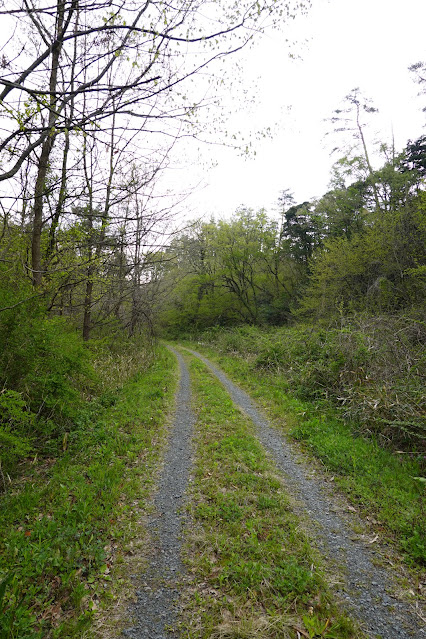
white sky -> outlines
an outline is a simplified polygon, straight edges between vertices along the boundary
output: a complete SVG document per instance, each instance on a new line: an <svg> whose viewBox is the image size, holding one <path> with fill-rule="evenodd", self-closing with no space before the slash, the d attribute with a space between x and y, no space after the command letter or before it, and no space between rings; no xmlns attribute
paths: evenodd
<svg viewBox="0 0 426 639"><path fill-rule="evenodd" d="M240 204L255 208L265 207L272 212L280 191L287 188L293 191L298 202L326 193L332 163L340 156L329 157L330 143L324 140L324 133L333 126L324 122L353 88L360 87L364 95L370 97L380 112L373 120L381 141L390 141L393 127L397 151L409 140L424 134L425 114L420 111L426 104L426 96L418 97L419 88L410 77L408 66L419 61L426 61L425 29L426 21L426 0L313 0L313 7L307 16L301 16L278 32L268 33L253 50L247 52L240 60L243 65L242 82L251 92L256 82L256 103L241 102L241 92L229 105L234 114L229 120L228 129L242 130L247 135L269 126L273 130L272 139L264 139L255 146L256 156L249 159L241 158L234 150L204 145L195 163L175 172L173 181L184 187L198 183L202 185L186 202L190 217L203 215L230 216ZM188 163L194 156L194 148L187 151ZM299 41L297 45L288 47L286 39ZM302 59L291 60L288 53L293 53ZM217 163L216 168L211 168L212 161Z"/></svg>
<svg viewBox="0 0 426 639"><path fill-rule="evenodd" d="M190 191L193 186L198 185L180 207L190 219L202 216L230 217L240 205L273 211L280 192L285 189L293 190L297 203L325 194L329 182L331 165L339 156L330 156L331 140L323 135L333 127L325 121L353 88L359 87L381 112L372 117L380 140L390 142L393 128L397 150L402 149L408 139L414 139L424 134L426 95L418 97L419 87L413 82L407 66L419 61L426 61L426 0L312 0L313 6L307 15L300 15L277 31L268 32L252 49L226 59L224 65L235 77L222 99L224 113L231 112L226 127L230 133L240 131L246 139L252 137L256 155L245 159L234 150L218 145L202 145L198 150L195 143L178 146L179 156L173 159L174 171L166 172L160 186L177 192ZM256 132L271 127L271 137L255 142ZM234 66L238 60L243 70L237 74ZM1 24L0 31L4 31L6 24Z"/></svg>

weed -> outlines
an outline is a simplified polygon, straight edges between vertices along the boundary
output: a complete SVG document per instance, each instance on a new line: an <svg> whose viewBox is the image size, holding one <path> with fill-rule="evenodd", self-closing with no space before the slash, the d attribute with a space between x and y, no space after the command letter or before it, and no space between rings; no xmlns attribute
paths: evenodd
<svg viewBox="0 0 426 639"><path fill-rule="evenodd" d="M360 636L346 619L332 606L321 571L317 568L319 560L298 526L297 518L291 510L275 469L255 436L251 422L233 405L228 395L200 362L192 359L190 365L194 388L196 410L198 414L197 435L197 449L190 507L191 517L190 539L186 560L195 579L191 584L190 593L192 604L188 603L185 622L189 629L189 637L263 638L296 637L295 628L312 606L324 626L328 619L330 628L346 628L339 631L339 638Z"/></svg>
<svg viewBox="0 0 426 639"><path fill-rule="evenodd" d="M350 495L353 502L364 516L380 522L377 526L380 536L386 535L390 541L395 541L409 563L423 565L426 561L426 541L424 524L425 512L424 487L423 455L418 453L413 455L397 453L382 447L374 436L362 437L355 425L343 420L341 414L329 403L303 400L291 394L286 372L272 370L259 372L255 365L255 360L247 352L217 355L214 351L200 344L190 346L203 350L212 359L218 361L224 370L236 381L246 387L257 401L264 406L276 423L294 438L302 442L306 449L320 459L326 469L333 473L336 482ZM246 331L251 336L247 341L251 350L255 334L259 333L260 349L264 333L255 329L244 329L238 334L244 336Z"/></svg>

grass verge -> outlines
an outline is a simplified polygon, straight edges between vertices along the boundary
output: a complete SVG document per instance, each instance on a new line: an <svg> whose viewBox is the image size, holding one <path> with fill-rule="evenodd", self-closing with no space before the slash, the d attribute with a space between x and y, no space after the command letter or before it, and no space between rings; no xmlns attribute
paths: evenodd
<svg viewBox="0 0 426 639"><path fill-rule="evenodd" d="M158 463L168 412L173 399L176 366L173 357L162 347L150 367L126 382L119 392L108 394L107 402L92 401L80 415L79 426L64 442L62 456L28 463L22 476L1 499L0 548L0 639L47 639L90 636L94 615L119 595L125 583L124 571L119 568L125 562L135 530L141 528L140 512L144 510L153 485L154 469Z"/></svg>
<svg viewBox="0 0 426 639"><path fill-rule="evenodd" d="M413 567L423 566L426 562L426 534L424 523L426 517L425 490L420 461L404 454L396 454L379 446L375 440L357 435L350 423L344 422L332 407L299 400L284 390L286 384L281 373L261 372L254 368L252 361L236 354L222 354L201 344L187 343L188 347L198 350L219 364L232 379L243 386L260 405L264 407L274 422L293 438L302 442L306 450L322 461L323 468L333 474L336 482L350 497L364 519L368 518L372 526L381 538L385 537L394 543L405 559Z"/></svg>
<svg viewBox="0 0 426 639"><path fill-rule="evenodd" d="M261 637L265 639L307 637L339 638L362 637L348 618L342 615L332 604L319 562L291 509L275 467L268 459L256 437L251 423L233 404L228 394L200 361L191 359L190 364L194 395L194 407L197 413L196 440L197 450L190 501L191 523L187 554L188 571L195 577L188 589L185 620L188 638L254 639Z"/></svg>

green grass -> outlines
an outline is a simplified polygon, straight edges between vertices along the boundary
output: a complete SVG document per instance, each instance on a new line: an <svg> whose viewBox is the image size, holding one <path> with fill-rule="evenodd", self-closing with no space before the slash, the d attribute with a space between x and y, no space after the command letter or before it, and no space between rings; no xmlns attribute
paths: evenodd
<svg viewBox="0 0 426 639"><path fill-rule="evenodd" d="M274 465L270 462L255 435L252 424L234 405L222 387L198 360L190 359L190 366L194 395L193 403L198 417L196 428L196 456L190 506L191 520L186 558L189 572L194 576L187 593L187 606L184 621L188 639L218 637L229 639L246 638L296 638L298 631L309 637L340 638L361 637L348 619L339 613L332 604L317 554L312 549L298 519L292 510Z"/></svg>
<svg viewBox="0 0 426 639"><path fill-rule="evenodd" d="M58 457L26 462L21 476L1 498L0 551L0 633L1 639L24 639L81 637L89 630L96 610L106 605L119 591L123 578L119 569L128 544L139 527L140 510L144 510L153 485L154 470L158 462L168 412L173 400L176 367L174 360L166 350L161 347L153 364L145 371L129 379L120 390L108 394L108 401L92 401L79 416L78 427L63 442L63 453Z"/></svg>
<svg viewBox="0 0 426 639"><path fill-rule="evenodd" d="M252 360L243 357L236 352L231 355L223 354L200 344L187 344L192 348L198 350L217 362L232 379L242 385L260 405L264 407L276 424L302 443L306 450L321 460L324 469L334 475L336 483L346 492L363 517L375 521L375 528L381 538L385 537L394 543L409 564L419 566L426 564L426 542L424 522L426 518L425 497L425 485L421 479L422 470L420 461L405 454L397 454L380 446L374 438L367 438L357 435L355 427L341 419L336 409L329 405L303 401L291 395L283 373L260 371L253 366Z"/></svg>

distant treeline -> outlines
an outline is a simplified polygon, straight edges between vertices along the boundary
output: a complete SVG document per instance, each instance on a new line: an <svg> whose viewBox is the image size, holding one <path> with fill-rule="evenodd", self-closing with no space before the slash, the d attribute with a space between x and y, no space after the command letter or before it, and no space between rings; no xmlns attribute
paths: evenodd
<svg viewBox="0 0 426 639"><path fill-rule="evenodd" d="M242 323L280 325L295 317L331 320L340 315L354 312L393 313L421 307L424 302L426 270L426 193L423 189L426 172L426 135L413 143L409 143L403 153L386 161L381 169L370 173L362 157L340 160L334 167L333 188L318 200L296 204L286 191L278 200L278 211L272 218L263 210L239 209L229 221L198 222L175 239L167 252L162 271L163 286L168 292L161 314L163 326L173 333L219 325L228 326Z"/></svg>

